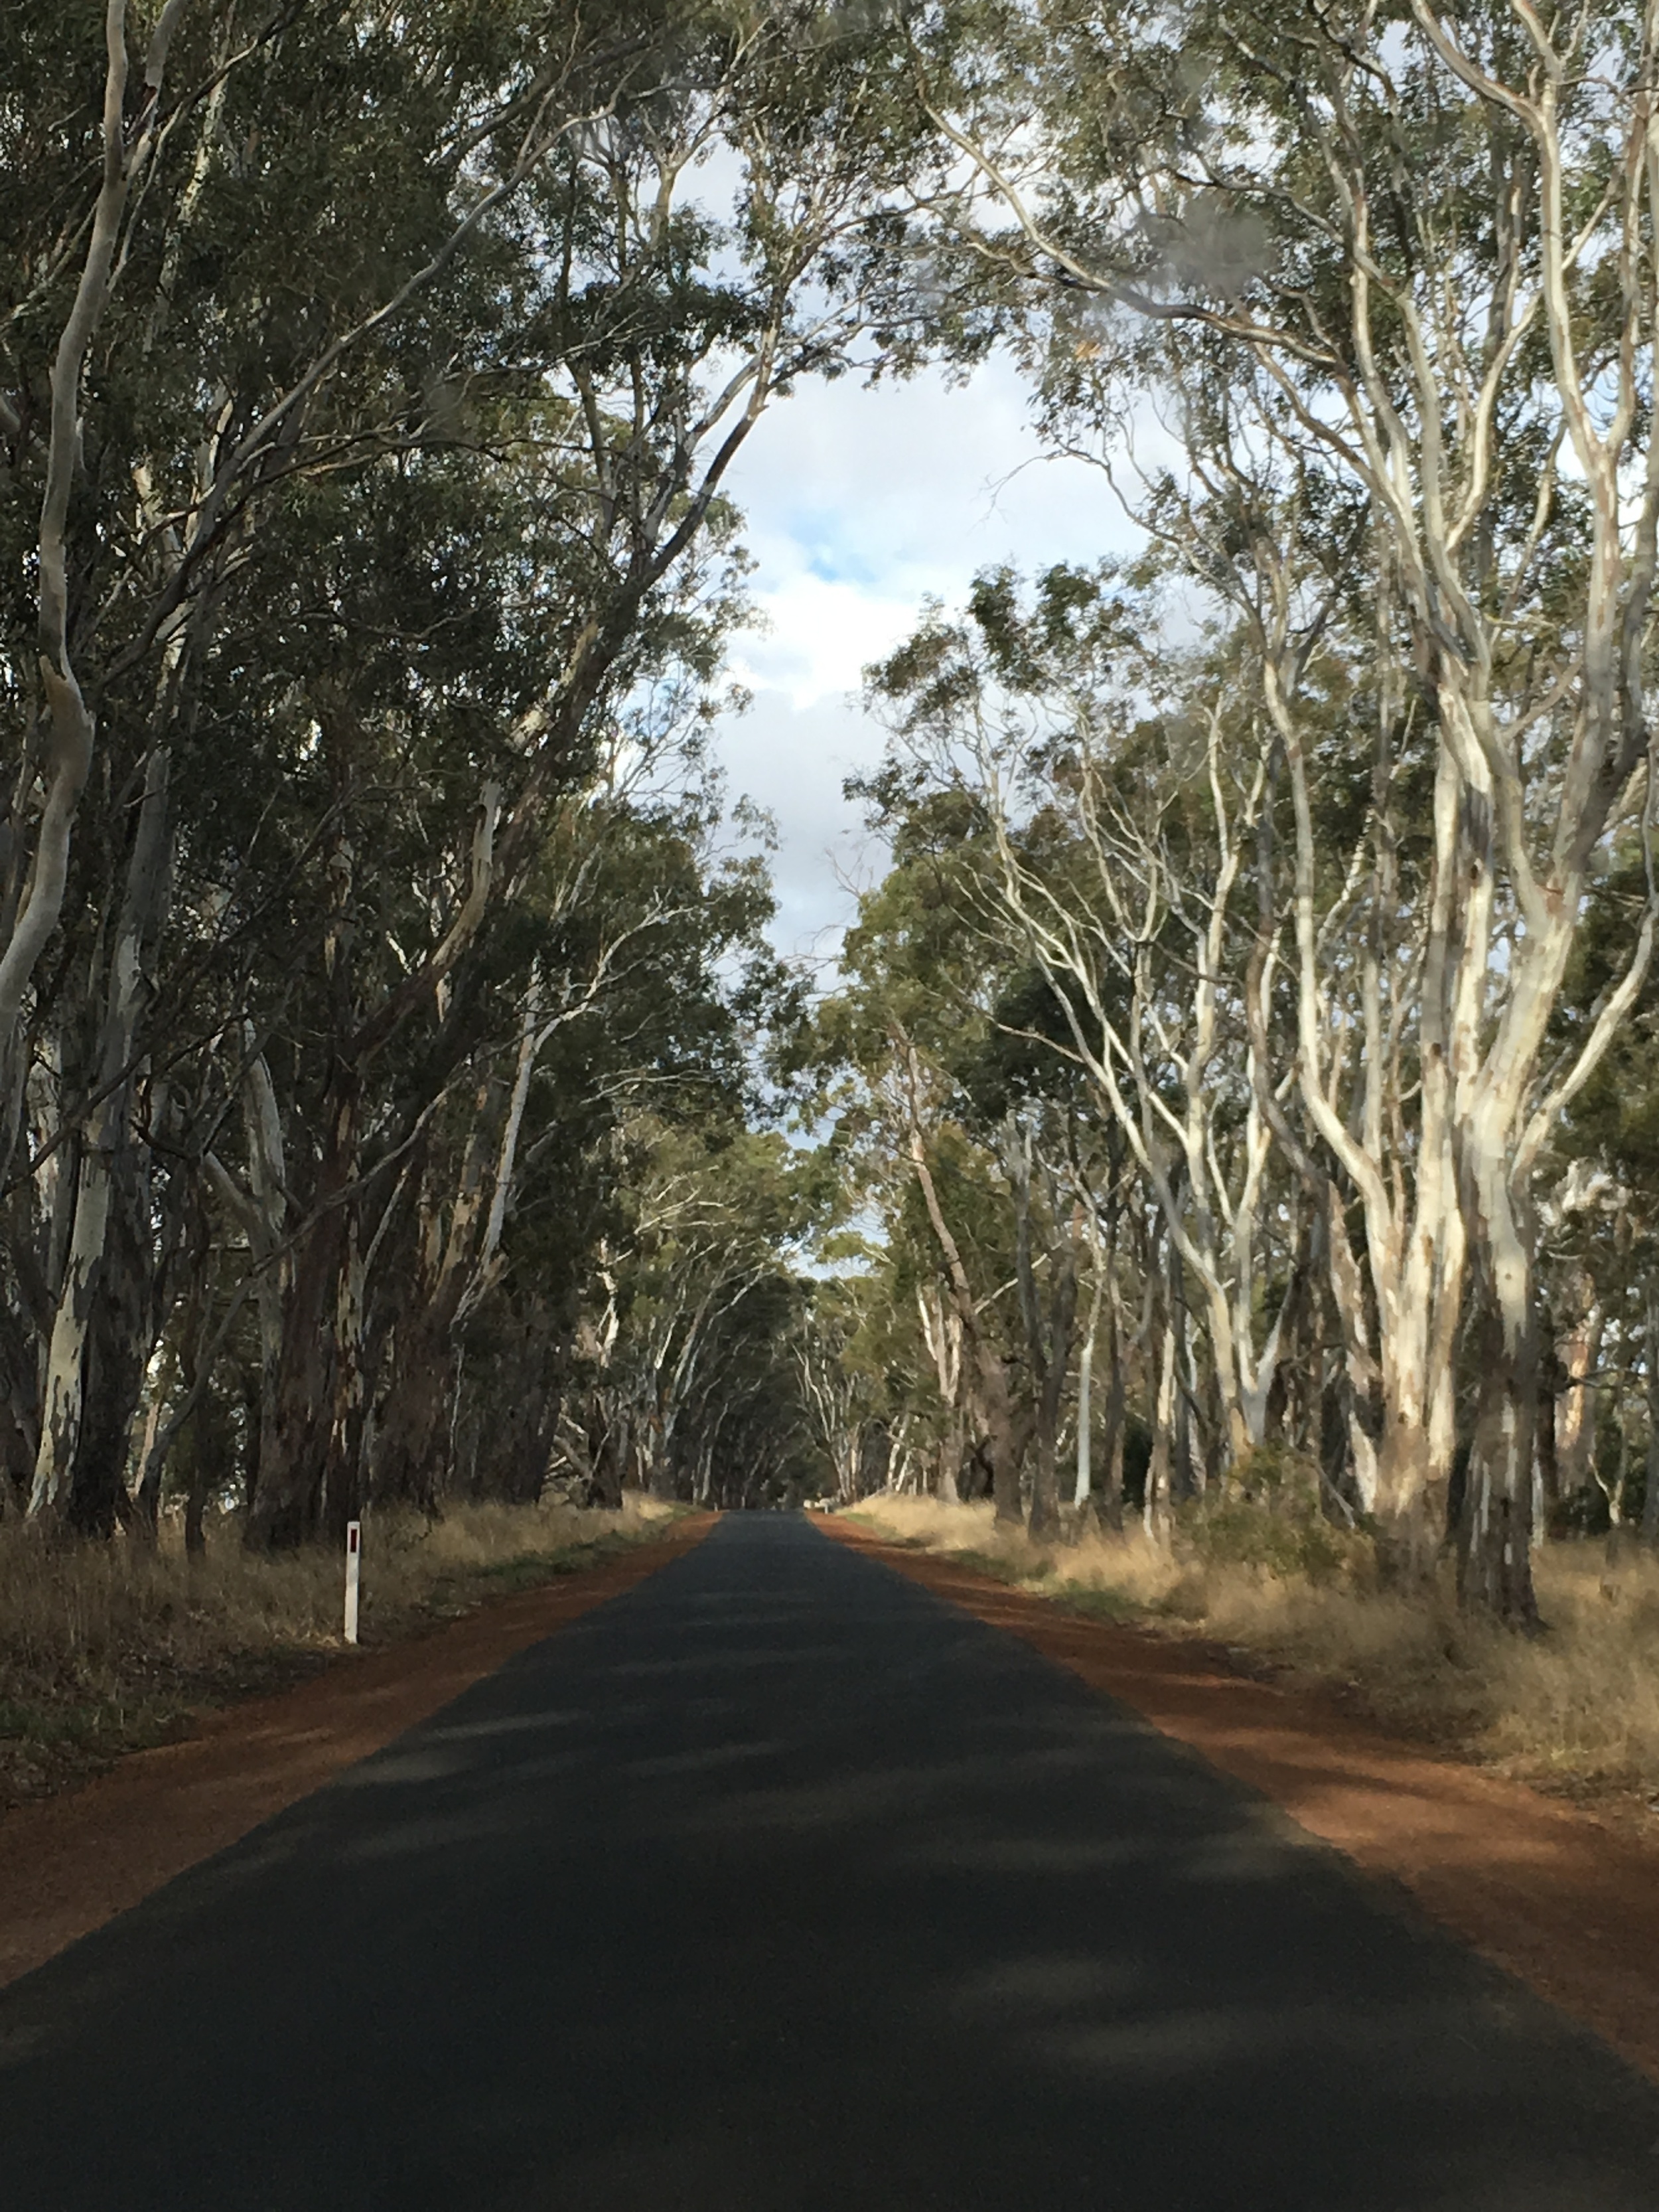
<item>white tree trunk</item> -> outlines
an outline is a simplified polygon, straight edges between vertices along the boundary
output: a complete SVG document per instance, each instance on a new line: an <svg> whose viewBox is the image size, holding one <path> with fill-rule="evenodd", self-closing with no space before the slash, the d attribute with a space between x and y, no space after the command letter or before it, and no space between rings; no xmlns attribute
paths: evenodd
<svg viewBox="0 0 1659 2212"><path fill-rule="evenodd" d="M30 1517L64 1512L69 1506L84 1402L86 1350L106 1241L118 1155L128 1146L134 1048L150 988L146 970L166 890L169 755L158 746L150 756L114 946L97 1057L98 1091L82 1151L70 1242L47 1354L40 1442L28 1508Z"/></svg>

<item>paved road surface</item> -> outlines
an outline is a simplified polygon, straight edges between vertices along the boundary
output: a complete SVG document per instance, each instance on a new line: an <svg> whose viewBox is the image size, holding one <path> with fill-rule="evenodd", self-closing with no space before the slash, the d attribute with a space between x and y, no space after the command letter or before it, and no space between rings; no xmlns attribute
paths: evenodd
<svg viewBox="0 0 1659 2212"><path fill-rule="evenodd" d="M1659 2204L1659 2100L1598 2045L1375 1893L1247 1795L1012 1641L789 1517L731 1517L702 1547L482 1683L433 1720L0 1997L0 2206L18 2212L1655 2212Z"/></svg>

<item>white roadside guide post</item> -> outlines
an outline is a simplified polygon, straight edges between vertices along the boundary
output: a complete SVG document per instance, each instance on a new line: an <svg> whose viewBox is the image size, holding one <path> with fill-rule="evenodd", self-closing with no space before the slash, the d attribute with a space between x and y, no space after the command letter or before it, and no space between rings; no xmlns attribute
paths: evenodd
<svg viewBox="0 0 1659 2212"><path fill-rule="evenodd" d="M347 1523L343 1636L349 1644L355 1644L358 1642L358 1621L361 1559L361 1521L352 1520Z"/></svg>

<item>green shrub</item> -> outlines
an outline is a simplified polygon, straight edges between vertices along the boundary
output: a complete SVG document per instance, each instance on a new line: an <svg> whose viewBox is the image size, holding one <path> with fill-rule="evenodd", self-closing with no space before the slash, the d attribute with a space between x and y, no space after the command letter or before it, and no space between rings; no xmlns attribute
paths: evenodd
<svg viewBox="0 0 1659 2212"><path fill-rule="evenodd" d="M1334 1526L1323 1510L1318 1470L1313 1461L1278 1443L1254 1448L1212 1494L1183 1508L1177 1518L1181 1534L1201 1559L1218 1565L1249 1567L1285 1580L1300 1577L1317 1585L1334 1581L1357 1567L1366 1546L1356 1532Z"/></svg>

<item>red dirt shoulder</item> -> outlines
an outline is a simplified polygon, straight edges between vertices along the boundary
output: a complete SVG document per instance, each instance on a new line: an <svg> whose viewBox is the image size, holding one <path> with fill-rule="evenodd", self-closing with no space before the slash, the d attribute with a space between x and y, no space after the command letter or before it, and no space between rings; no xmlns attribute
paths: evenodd
<svg viewBox="0 0 1659 2212"><path fill-rule="evenodd" d="M70 1794L21 1806L0 1816L0 1986L27 1972L441 1708L520 1651L647 1577L699 1541L718 1516L706 1514L678 1522L672 1534L536 1589L486 1606L425 1634L359 1654L346 1653L303 1685L275 1696L245 1701L207 1715L186 1741L129 1754L106 1773Z"/></svg>

